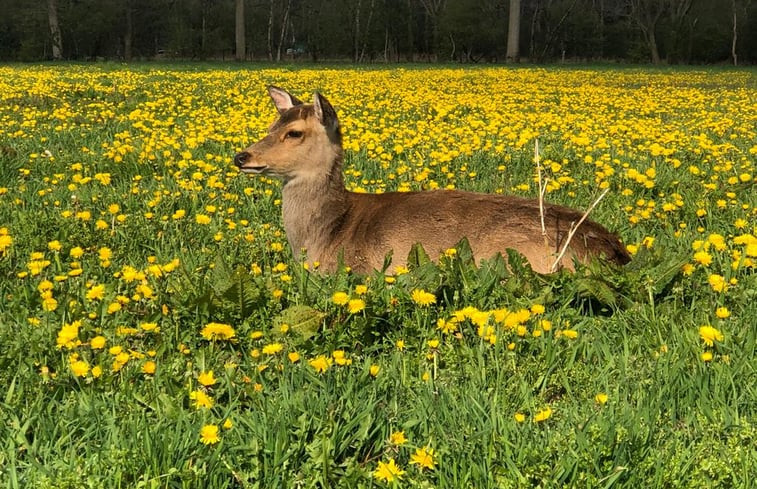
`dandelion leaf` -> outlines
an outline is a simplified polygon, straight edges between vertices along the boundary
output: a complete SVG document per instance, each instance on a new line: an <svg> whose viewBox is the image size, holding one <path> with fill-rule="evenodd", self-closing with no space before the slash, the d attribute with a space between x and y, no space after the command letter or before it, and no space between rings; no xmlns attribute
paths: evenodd
<svg viewBox="0 0 757 489"><path fill-rule="evenodd" d="M307 305L293 305L283 310L274 320L274 325L279 326L283 324L289 325L290 331L295 332L305 339L308 339L316 334L320 328L322 321L325 316L323 313Z"/></svg>
<svg viewBox="0 0 757 489"><path fill-rule="evenodd" d="M261 305L263 297L261 290L251 274L243 267L239 266L231 276L231 285L219 295L221 298L234 306L239 317L246 318L256 309Z"/></svg>
<svg viewBox="0 0 757 489"><path fill-rule="evenodd" d="M408 255L407 260L408 268L413 269L418 268L424 265L431 263L431 260L421 244L417 243L412 246L412 247Z"/></svg>

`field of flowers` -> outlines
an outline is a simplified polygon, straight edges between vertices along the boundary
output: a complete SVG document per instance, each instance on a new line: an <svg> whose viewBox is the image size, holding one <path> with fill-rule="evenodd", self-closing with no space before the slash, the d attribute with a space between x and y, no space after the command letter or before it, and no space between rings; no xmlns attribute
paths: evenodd
<svg viewBox="0 0 757 489"><path fill-rule="evenodd" d="M0 480L10 488L158 487L751 487L757 473L757 71L521 69L247 69L182 66L0 66L0 412ZM362 277L345 270L329 276L305 268L290 251L280 221L280 182L238 174L232 163L233 154L264 135L276 114L264 87L282 86L307 101L319 89L337 109L345 135L345 182L352 191L378 192L446 188L536 196L539 188L533 149L538 138L548 201L585 209L606 188L610 189L591 217L620 234L635 260L622 270L593 266L549 276L535 275L515 254L474 266L465 242L432 261L417 249L406 267Z"/></svg>

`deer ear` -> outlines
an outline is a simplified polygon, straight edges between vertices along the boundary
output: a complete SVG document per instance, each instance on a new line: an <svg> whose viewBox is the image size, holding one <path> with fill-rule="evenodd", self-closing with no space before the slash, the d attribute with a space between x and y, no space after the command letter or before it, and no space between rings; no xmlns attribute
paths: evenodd
<svg viewBox="0 0 757 489"><path fill-rule="evenodd" d="M314 106L315 114L321 123L326 129L331 130L337 129L339 126L337 115L332 105L328 101L328 100L319 93L315 91L313 106Z"/></svg>
<svg viewBox="0 0 757 489"><path fill-rule="evenodd" d="M280 114L282 114L292 107L303 104L304 103L284 90L274 86L269 86L268 89L269 94L273 101L273 102Z"/></svg>

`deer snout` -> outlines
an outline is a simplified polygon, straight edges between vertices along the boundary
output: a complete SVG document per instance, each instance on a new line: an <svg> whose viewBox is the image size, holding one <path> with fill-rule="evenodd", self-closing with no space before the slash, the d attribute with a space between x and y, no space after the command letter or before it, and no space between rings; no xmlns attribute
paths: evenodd
<svg viewBox="0 0 757 489"><path fill-rule="evenodd" d="M234 163L238 168L242 168L247 161L251 158L251 154L245 151L237 153L234 157Z"/></svg>

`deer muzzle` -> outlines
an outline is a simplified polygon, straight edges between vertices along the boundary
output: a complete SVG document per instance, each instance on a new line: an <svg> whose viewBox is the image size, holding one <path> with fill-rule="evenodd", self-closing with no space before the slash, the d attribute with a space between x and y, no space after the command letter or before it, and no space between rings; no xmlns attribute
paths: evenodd
<svg viewBox="0 0 757 489"><path fill-rule="evenodd" d="M252 156L248 151L238 152L234 157L234 163L243 173L247 173L258 174L263 172L269 167L266 165L256 165Z"/></svg>

